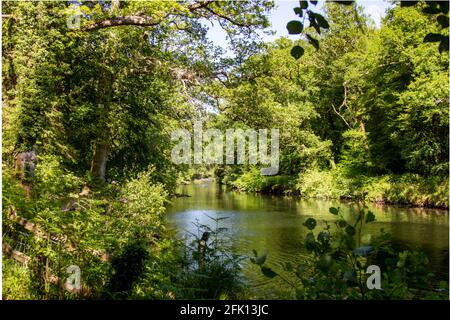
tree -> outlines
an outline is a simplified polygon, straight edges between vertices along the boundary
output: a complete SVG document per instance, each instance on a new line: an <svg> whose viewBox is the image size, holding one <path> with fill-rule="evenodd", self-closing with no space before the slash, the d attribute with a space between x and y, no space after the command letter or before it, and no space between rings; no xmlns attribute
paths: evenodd
<svg viewBox="0 0 450 320"><path fill-rule="evenodd" d="M161 123L173 124L191 111L183 111L188 101L200 97L192 88L218 74L213 57L218 52L207 42L205 21L217 21L237 43L242 35L249 37L255 29L267 26L266 12L274 6L271 2L220 2L208 1L188 2L166 1L136 2L98 2L84 1L76 4L36 2L14 3L5 8L6 22L12 24L11 39L7 40L6 54L14 56L14 64L8 63L11 86L17 81L17 93L8 92L8 103L15 104L5 116L6 123L16 119L20 124L6 129L10 155L21 149L28 150L35 144L44 152L61 153L70 165L78 170L88 165L94 181L103 182L107 174L107 163L111 163L116 174L148 166L150 162L167 163L167 149L161 150L161 144L154 142L155 135L167 142L170 125L161 130ZM67 20L73 14L80 15L80 29L68 29Z"/></svg>
<svg viewBox="0 0 450 320"><path fill-rule="evenodd" d="M323 28L325 30L329 28L329 24L326 18L319 14L308 8L310 4L316 6L319 1L299 1L300 6L293 9L295 13L301 18L303 18L302 21L294 20L288 22L286 26L290 34L302 34L305 28L305 20L309 20L309 27L314 28L317 34L320 35ZM448 1L425 1L425 4L421 11L425 14L435 15L438 24L440 25L441 29L448 29L449 25L449 19L448 15L449 11L449 6ZM428 33L424 38L424 42L439 42L439 52L448 51L449 49L449 36L447 31L447 34L435 33ZM304 48L299 45L295 45L291 51L291 55L298 60L304 53ZM400 7L408 7L415 6L422 1L400 0ZM319 47L319 41L313 37L310 33L305 33L307 39L317 50ZM351 6L355 4L355 1L333 1L336 3L347 6Z"/></svg>
<svg viewBox="0 0 450 320"><path fill-rule="evenodd" d="M280 130L280 174L296 175L312 166L326 166L330 158L330 141L322 141L313 131L312 124L319 116L315 107L308 99L310 90L309 86L310 76L307 63L297 62L290 55L292 41L283 38L269 44L263 52L252 56L241 66L229 73L229 81L225 83L219 95L218 109L221 113L218 122L221 128L234 127L260 129L270 129L275 128Z"/></svg>

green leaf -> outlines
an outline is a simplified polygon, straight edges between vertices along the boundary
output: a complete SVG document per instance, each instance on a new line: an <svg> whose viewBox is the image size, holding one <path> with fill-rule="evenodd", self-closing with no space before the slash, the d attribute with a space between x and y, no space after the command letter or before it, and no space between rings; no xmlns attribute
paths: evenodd
<svg viewBox="0 0 450 320"><path fill-rule="evenodd" d="M399 259L397 263L397 267L401 268L405 266L406 260L408 257L409 253L408 251L404 251L398 254L399 258Z"/></svg>
<svg viewBox="0 0 450 320"><path fill-rule="evenodd" d="M375 221L375 215L370 211L369 210L365 218L365 222L368 223Z"/></svg>
<svg viewBox="0 0 450 320"><path fill-rule="evenodd" d="M439 52L441 53L445 51L449 51L449 36L445 36L440 43L439 48Z"/></svg>
<svg viewBox="0 0 450 320"><path fill-rule="evenodd" d="M286 271L291 272L293 271L293 267L291 263L290 262L286 262L284 265Z"/></svg>
<svg viewBox="0 0 450 320"><path fill-rule="evenodd" d="M311 232L308 232L308 233L305 238L305 246L308 251L314 251L316 248L317 247L316 242L314 236L315 235Z"/></svg>
<svg viewBox="0 0 450 320"><path fill-rule="evenodd" d="M259 256L258 255L256 250L254 248L252 251L255 257Z"/></svg>
<svg viewBox="0 0 450 320"><path fill-rule="evenodd" d="M317 239L317 240L321 242L322 244L326 244L328 243L330 239L330 235L329 232L323 231L322 231L318 234Z"/></svg>
<svg viewBox="0 0 450 320"><path fill-rule="evenodd" d="M411 1L407 0L409 1L402 0L400 4L401 7L409 7L414 6L420 1Z"/></svg>
<svg viewBox="0 0 450 320"><path fill-rule="evenodd" d="M321 28L328 29L330 27L328 22L327 21L321 14L315 13L315 18L318 24Z"/></svg>
<svg viewBox="0 0 450 320"><path fill-rule="evenodd" d="M316 227L317 223L315 219L313 218L309 218L302 224L305 226L310 230L312 230Z"/></svg>
<svg viewBox="0 0 450 320"><path fill-rule="evenodd" d="M441 10L435 6L433 5L429 5L429 6L424 8L422 11L423 13L430 14L437 14L441 12Z"/></svg>
<svg viewBox="0 0 450 320"><path fill-rule="evenodd" d="M339 220L338 223L339 227L343 228L347 226L347 222L344 220Z"/></svg>
<svg viewBox="0 0 450 320"><path fill-rule="evenodd" d="M262 255L258 257L255 259L255 263L258 265L263 265L266 260L267 256L267 254L263 254L265 255Z"/></svg>
<svg viewBox="0 0 450 320"><path fill-rule="evenodd" d="M317 5L318 1L310 1L313 5Z"/></svg>
<svg viewBox="0 0 450 320"><path fill-rule="evenodd" d="M428 33L424 38L423 42L440 42L442 40L443 36L443 35L436 33Z"/></svg>
<svg viewBox="0 0 450 320"><path fill-rule="evenodd" d="M440 1L438 4L440 8L442 13L447 14L449 13L449 2L447 1Z"/></svg>
<svg viewBox="0 0 450 320"><path fill-rule="evenodd" d="M448 291L448 282L443 280L442 279L439 283L439 288L443 289L447 289Z"/></svg>
<svg viewBox="0 0 450 320"><path fill-rule="evenodd" d="M308 34L306 34L308 40L318 51L319 47L319 41Z"/></svg>
<svg viewBox="0 0 450 320"><path fill-rule="evenodd" d="M307 9L308 7L308 1L301 0L300 3L300 7L303 9Z"/></svg>
<svg viewBox="0 0 450 320"><path fill-rule="evenodd" d="M364 244L369 244L371 243L372 235L370 234L364 234L361 239L361 243Z"/></svg>
<svg viewBox="0 0 450 320"><path fill-rule="evenodd" d="M331 256L327 254L320 256L320 257L318 261L318 268L323 271L328 271L333 261Z"/></svg>
<svg viewBox="0 0 450 320"><path fill-rule="evenodd" d="M296 58L294 59L299 59L304 53L304 49L301 47L297 45L292 48L290 53L292 57Z"/></svg>
<svg viewBox="0 0 450 320"><path fill-rule="evenodd" d="M334 215L338 215L339 211L339 209L334 207L330 207L329 209L330 210L328 211Z"/></svg>
<svg viewBox="0 0 450 320"><path fill-rule="evenodd" d="M319 35L321 33L320 28L316 21L315 14L314 12L307 10L309 11L307 11L310 24L310 27L313 27Z"/></svg>
<svg viewBox="0 0 450 320"><path fill-rule="evenodd" d="M287 27L286 25L289 34L300 34L303 30L303 25L300 21L294 20L287 22Z"/></svg>
<svg viewBox="0 0 450 320"><path fill-rule="evenodd" d="M294 9L294 13L300 16L301 18L303 15L303 10L299 7L295 7Z"/></svg>
<svg viewBox="0 0 450 320"><path fill-rule="evenodd" d="M346 6L351 5L352 5L354 1L336 1L337 3L343 5L348 5Z"/></svg>
<svg viewBox="0 0 450 320"><path fill-rule="evenodd" d="M345 232L350 236L354 236L356 232L355 228L352 226L348 225L345 229Z"/></svg>
<svg viewBox="0 0 450 320"><path fill-rule="evenodd" d="M315 238L313 233L312 232L308 232L308 233L305 238L305 242L308 243L315 243Z"/></svg>
<svg viewBox="0 0 450 320"><path fill-rule="evenodd" d="M437 17L437 20L439 24L440 24L442 28L448 28L449 26L449 17L445 15L441 15Z"/></svg>
<svg viewBox="0 0 450 320"><path fill-rule="evenodd" d="M314 22L311 26L315 29L318 34L321 34L320 28L317 23Z"/></svg>
<svg viewBox="0 0 450 320"><path fill-rule="evenodd" d="M264 276L268 277L269 278L273 278L278 275L276 272L275 272L270 268L266 266L261 266L261 270Z"/></svg>

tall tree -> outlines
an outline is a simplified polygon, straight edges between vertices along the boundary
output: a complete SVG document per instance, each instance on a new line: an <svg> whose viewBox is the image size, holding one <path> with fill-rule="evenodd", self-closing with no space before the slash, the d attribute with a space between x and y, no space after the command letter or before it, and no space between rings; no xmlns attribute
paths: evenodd
<svg viewBox="0 0 450 320"><path fill-rule="evenodd" d="M17 90L12 94L8 93L8 103L16 105L6 115L5 122L17 120L21 124L6 130L9 151L26 150L37 144L41 151L56 152L73 164L88 163L93 180L104 181L107 171L107 163L111 163L116 172L146 166L163 154L166 158L168 153L153 142L155 136L168 136L169 125L162 131L160 123L172 123L190 112L182 110L197 92L190 89L217 74L217 52L206 39L207 21L217 21L237 43L248 40L254 30L268 26L266 14L273 6L271 2L147 1L96 2L92 1L51 3L50 2L13 2L5 8L6 19L2 22L12 24L11 39L6 40L6 54L14 56L14 64L8 64L11 85L17 81ZM72 29L69 16L80 20L79 28Z"/></svg>

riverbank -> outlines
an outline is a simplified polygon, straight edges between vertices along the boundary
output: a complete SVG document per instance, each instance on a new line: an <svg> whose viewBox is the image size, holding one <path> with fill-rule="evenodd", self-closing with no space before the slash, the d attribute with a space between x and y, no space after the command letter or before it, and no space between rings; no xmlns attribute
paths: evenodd
<svg viewBox="0 0 450 320"><path fill-rule="evenodd" d="M9 300L36 299L165 299L240 299L243 291L236 265L226 260L211 263L205 268L199 268L198 238L192 243L185 243L176 239L166 228L165 211L168 204L169 193L165 186L153 181L153 171L144 172L121 182L106 183L91 189L89 193L80 192L88 182L84 178L63 170L57 161L43 158L36 168L35 175L27 185L30 192L26 193L23 181L17 179L10 168L3 166L3 213L2 217L3 261L3 298ZM66 287L67 266L74 266L79 271L77 286ZM218 255L221 248L209 248L203 259L212 260L208 255ZM188 193L181 193L183 199Z"/></svg>
<svg viewBox="0 0 450 320"><path fill-rule="evenodd" d="M238 176L225 175L220 182L240 191L272 194L295 195L305 198L328 199L363 201L384 204L390 204L443 209L449 209L449 200L448 196L449 184L448 177L425 177L415 174L409 174L395 175L389 174L377 176L368 176L364 175L352 176L344 175L338 170L330 170L326 171L310 170L296 177L292 176L261 176L258 169L253 169Z"/></svg>

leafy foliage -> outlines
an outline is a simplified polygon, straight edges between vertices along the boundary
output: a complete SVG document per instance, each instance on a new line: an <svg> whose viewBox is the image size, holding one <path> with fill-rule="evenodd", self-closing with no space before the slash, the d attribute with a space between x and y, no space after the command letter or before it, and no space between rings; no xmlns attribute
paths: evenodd
<svg viewBox="0 0 450 320"><path fill-rule="evenodd" d="M283 38L263 45L254 31L269 27L267 14L275 4L270 1L135 1L91 2L8 1L2 5L3 129L3 211L4 241L11 246L25 246L31 262L24 268L5 259L6 298L68 299L79 298L237 298L245 291L239 274L241 257L229 257L219 227L197 226L215 239L205 249L205 266L199 267L198 235L189 246L177 243L165 229L164 208L178 181L194 174L185 166L177 166L170 161L171 131L190 127L190 121L200 116L207 119L209 128L263 129L280 128L280 175L271 177L261 176L258 165L203 167L201 175L215 170L223 182L239 190L410 204L428 206L448 207L448 56L439 53L448 50L448 2L403 2L389 10L380 29L375 29L353 0L325 4L323 14L316 12L317 1L300 1L294 11L301 19L288 22L289 34L305 35L304 40L293 41ZM300 268L298 297L395 298L438 297L426 267L427 259L422 253L394 248L383 234L371 243L371 256L366 256L361 236L362 227L373 220L371 213L362 213L358 222L344 220L337 208L330 212L339 217L334 234L329 227L316 235L314 231L320 224L310 219L304 222L309 231L305 244L313 256L310 265ZM361 286L362 266L375 259L384 267L385 292L366 292ZM235 57L227 58L207 38L205 21L218 22L228 35ZM78 292L66 292L62 285L68 264L81 267L83 288ZM20 172L30 164L21 163L20 154L32 150L38 154L34 174L20 179ZM268 258L255 252L252 260L269 279L282 276L267 265ZM79 12L80 28L71 30L68 16ZM217 107L218 113L205 114L205 105ZM294 274L294 266L284 266Z"/></svg>
<svg viewBox="0 0 450 320"><path fill-rule="evenodd" d="M280 129L280 180L298 177L294 183L287 183L284 189L290 194L298 192L303 196L325 198L363 199L381 202L396 202L422 206L447 206L446 194L439 191L446 186L448 171L448 56L440 54L433 43L423 42L427 34L439 34L443 29L432 22L436 18L422 12L426 4L406 7L398 5L390 8L379 29L375 29L360 7L353 5L343 6L333 2L324 4L324 16L330 27L320 38L320 51L314 51L316 41L301 49L297 45L304 43L282 39L270 44L260 55L255 55L236 71L236 77L226 83L225 98L220 107L222 114L216 119L218 128L226 126L264 128L276 126ZM250 165L234 169L226 168L222 180L241 190L261 192L279 192L277 188L272 189L267 184L270 179L261 178ZM300 50L306 57L297 61L289 57L291 50ZM296 12L312 9L310 4L303 4Z"/></svg>
<svg viewBox="0 0 450 320"><path fill-rule="evenodd" d="M5 300L31 300L34 298L32 288L30 271L25 267L21 266L9 258L3 257L2 260L3 261L2 268L3 274L2 272L3 287L4 289L2 293Z"/></svg>
<svg viewBox="0 0 450 320"><path fill-rule="evenodd" d="M338 217L334 222L334 228L326 222L323 231L314 233L317 223L314 218L308 218L303 225L310 231L306 234L304 245L310 254L309 259L296 267L286 263L283 269L291 274L291 279L283 277L264 264L267 260L255 259L251 261L260 266L262 272L268 279L278 276L294 289L298 299L413 299L417 298L434 299L447 299L448 293L448 286L445 282L436 283L434 276L428 269L428 260L424 253L416 250L400 249L393 245L389 235L382 230L379 235L372 235L366 232L364 227L375 220L374 214L369 211L362 210L354 217L344 217L338 208L331 207L329 212ZM370 289L366 284L368 276L365 271L372 265L377 265L381 270L381 289Z"/></svg>
<svg viewBox="0 0 450 320"><path fill-rule="evenodd" d="M286 26L289 34L302 34L304 29L304 23L306 18L308 18L309 24L308 30L314 29L317 34L320 35L322 31L330 28L329 23L325 17L309 8L310 8L309 3L313 6L317 5L318 1L300 1L300 6L293 9L295 14L304 19L302 21L294 20L288 22ZM291 53L292 57L298 59L303 56L304 52L303 47L297 45L292 48ZM310 33L305 33L307 39L310 44L314 46L318 51L319 48L319 41L313 37ZM337 3L348 6L353 5L355 1L336 1Z"/></svg>
<svg viewBox="0 0 450 320"><path fill-rule="evenodd" d="M300 6L293 9L295 14L302 18L303 16L303 21L293 20L288 22L286 27L290 34L302 34L305 18L308 17L309 27L314 29L319 36L321 33L321 28L326 30L330 28L329 22L320 14L308 9L309 3L313 5L317 5L318 1L300 1ZM439 14L436 18L436 20L442 29L448 29L449 25L449 19L448 15L449 9L449 4L445 1L424 1L425 5L422 8L422 13L426 14L435 15ZM425 42L439 42L439 52L441 53L449 50L449 36L447 31L447 34L435 33L428 33L423 40ZM295 59L299 59L303 54L304 51L302 47L297 45L291 50L291 54ZM423 3L420 1L415 1L405 0L400 2L400 7L410 7L415 6L419 3ZM319 41L314 38L309 34L305 34L309 43L313 45L318 50L319 48ZM333 1L341 5L348 6L355 6L355 1Z"/></svg>

